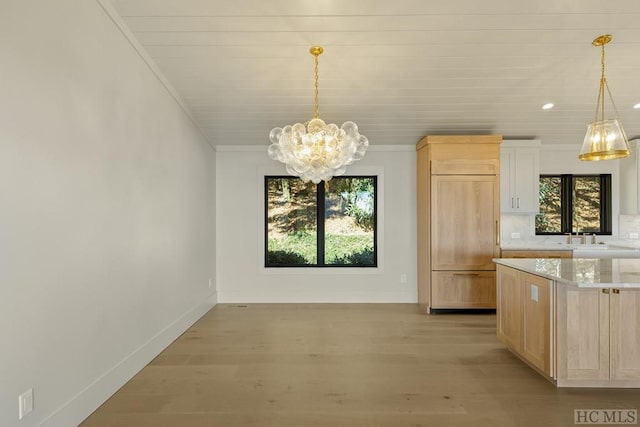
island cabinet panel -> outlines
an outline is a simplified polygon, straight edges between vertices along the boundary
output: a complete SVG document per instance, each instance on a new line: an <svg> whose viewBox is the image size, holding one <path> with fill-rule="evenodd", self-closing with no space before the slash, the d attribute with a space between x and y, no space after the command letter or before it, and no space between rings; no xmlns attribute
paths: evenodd
<svg viewBox="0 0 640 427"><path fill-rule="evenodd" d="M583 289L567 285L559 284L558 306L562 309L558 312L559 336L559 379L609 379L609 289Z"/></svg>
<svg viewBox="0 0 640 427"><path fill-rule="evenodd" d="M519 283L519 277L518 270L498 266L497 271L497 331L498 339L514 351L518 353L522 353L522 321L523 317L522 312L522 292L523 288Z"/></svg>
<svg viewBox="0 0 640 427"><path fill-rule="evenodd" d="M496 300L495 271L434 271L432 274L432 306L435 308L495 308Z"/></svg>
<svg viewBox="0 0 640 427"><path fill-rule="evenodd" d="M530 363L549 377L553 374L553 366L551 354L552 344L552 326L553 322L551 309L552 301L552 289L551 282L545 278L522 272L519 279L523 289L523 325L522 356Z"/></svg>
<svg viewBox="0 0 640 427"><path fill-rule="evenodd" d="M555 336L553 327L554 323L552 308L554 300L552 282L547 279L503 266L497 266L497 299L498 303L497 312L497 336L509 348L532 366L548 377L552 377L555 373L555 361L553 352Z"/></svg>
<svg viewBox="0 0 640 427"><path fill-rule="evenodd" d="M610 325L611 329L610 344L611 378L621 380L636 379L640 378L640 289L614 289L610 295Z"/></svg>
<svg viewBox="0 0 640 427"><path fill-rule="evenodd" d="M497 336L510 350L559 387L640 388L640 284L635 280L640 268L640 260L604 260L592 259L572 260L510 259L504 258L497 261Z"/></svg>
<svg viewBox="0 0 640 427"><path fill-rule="evenodd" d="M560 283L558 287L558 307L566 307L558 312L558 385L563 386L608 387L640 387L640 288L619 288L581 288Z"/></svg>

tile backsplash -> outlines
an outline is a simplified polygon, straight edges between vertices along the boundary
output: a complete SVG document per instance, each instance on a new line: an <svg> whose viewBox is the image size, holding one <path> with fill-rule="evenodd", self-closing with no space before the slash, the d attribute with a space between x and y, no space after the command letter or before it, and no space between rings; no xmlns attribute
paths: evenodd
<svg viewBox="0 0 640 427"><path fill-rule="evenodd" d="M522 241L547 242L566 242L566 236L535 236L535 215L501 215L501 239L504 243ZM614 233L611 237L605 236L599 236L597 240L609 241L613 240L620 241L626 241L636 246L640 246L640 215L619 215L618 228L618 233L614 229Z"/></svg>
<svg viewBox="0 0 640 427"><path fill-rule="evenodd" d="M640 235L640 215L619 215L619 237L623 239L638 240L638 236Z"/></svg>

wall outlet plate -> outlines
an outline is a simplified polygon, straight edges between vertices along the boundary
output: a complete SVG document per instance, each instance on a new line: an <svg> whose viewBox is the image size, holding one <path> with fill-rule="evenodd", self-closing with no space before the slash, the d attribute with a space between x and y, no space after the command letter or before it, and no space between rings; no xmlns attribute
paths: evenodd
<svg viewBox="0 0 640 427"><path fill-rule="evenodd" d="M534 285L531 285L531 300L538 302L538 286Z"/></svg>
<svg viewBox="0 0 640 427"><path fill-rule="evenodd" d="M18 401L19 399L19 411L18 418L21 419L29 413L33 411L33 389L30 389L20 395Z"/></svg>
<svg viewBox="0 0 640 427"><path fill-rule="evenodd" d="M511 238L514 239L520 239L521 236L519 232L512 232L511 234Z"/></svg>
<svg viewBox="0 0 640 427"><path fill-rule="evenodd" d="M639 233L635 232L631 232L630 234L629 232L629 239L638 239L639 237Z"/></svg>

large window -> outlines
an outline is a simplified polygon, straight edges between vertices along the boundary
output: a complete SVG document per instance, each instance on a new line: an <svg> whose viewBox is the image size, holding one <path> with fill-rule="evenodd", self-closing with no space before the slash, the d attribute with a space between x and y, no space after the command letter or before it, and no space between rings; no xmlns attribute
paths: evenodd
<svg viewBox="0 0 640 427"><path fill-rule="evenodd" d="M377 263L376 240L376 202L377 182L375 176L366 176L334 177L330 181L317 184L302 182L299 178L278 176L266 176L265 181L265 267L331 266L352 267L375 267Z"/></svg>
<svg viewBox="0 0 640 427"><path fill-rule="evenodd" d="M536 234L592 233L607 235L611 234L611 174L595 175L566 175L541 175L539 191L540 213L535 217Z"/></svg>

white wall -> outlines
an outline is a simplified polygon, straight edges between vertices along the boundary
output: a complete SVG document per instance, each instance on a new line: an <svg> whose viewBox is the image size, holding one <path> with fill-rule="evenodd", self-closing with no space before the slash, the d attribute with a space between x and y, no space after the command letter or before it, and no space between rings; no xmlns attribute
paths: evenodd
<svg viewBox="0 0 640 427"><path fill-rule="evenodd" d="M266 145L258 147L217 147L217 263L218 301L223 302L416 302L416 209L415 146L371 147L363 160L348 167L347 174L377 174L379 190L378 199L378 269L349 268L290 268L264 269L264 175L286 173L282 164L267 157ZM407 274L407 283L400 283L401 274Z"/></svg>
<svg viewBox="0 0 640 427"><path fill-rule="evenodd" d="M214 277L215 152L96 0L48 1L16 0L0 4L0 364L0 426L74 426L214 303L208 279ZM36 410L18 422L18 395L33 387Z"/></svg>

